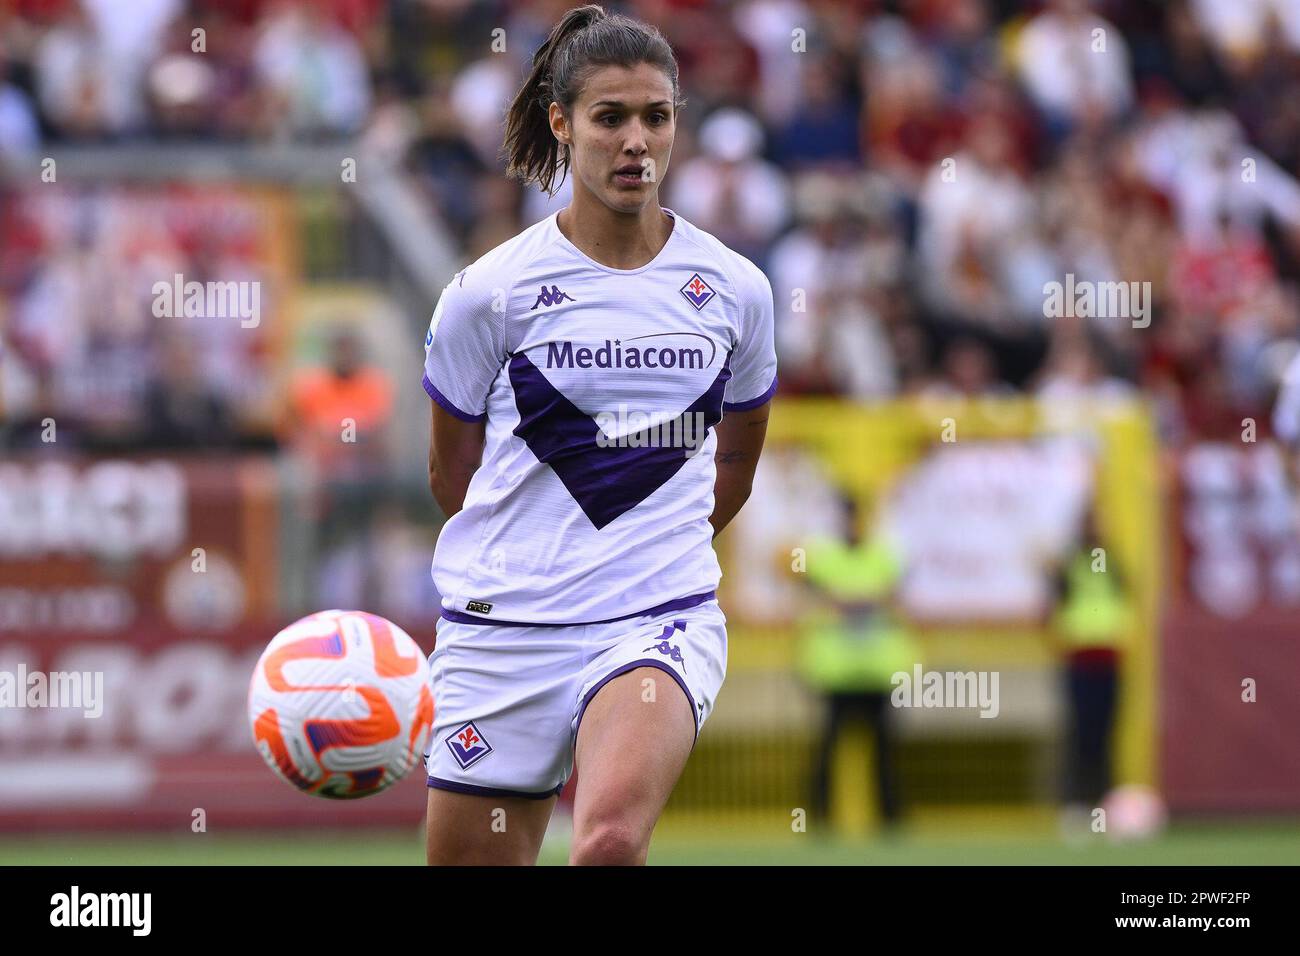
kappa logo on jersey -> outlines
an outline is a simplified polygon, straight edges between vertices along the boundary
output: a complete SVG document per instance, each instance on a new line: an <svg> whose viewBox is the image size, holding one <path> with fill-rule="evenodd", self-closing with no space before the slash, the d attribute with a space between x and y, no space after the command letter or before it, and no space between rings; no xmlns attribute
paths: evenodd
<svg viewBox="0 0 1300 956"><path fill-rule="evenodd" d="M670 643L674 630L685 630L687 623L683 620L675 620L672 625L665 625L660 642L647 647L643 651L655 650L667 656L673 661L683 665L683 671L686 670L683 657L679 646Z"/></svg>
<svg viewBox="0 0 1300 956"><path fill-rule="evenodd" d="M680 291L697 310L701 310L716 294L712 288L696 273L683 285Z"/></svg>
<svg viewBox="0 0 1300 956"><path fill-rule="evenodd" d="M449 735L445 740L450 750L462 769L466 769L492 752L494 750L471 721Z"/></svg>
<svg viewBox="0 0 1300 956"><path fill-rule="evenodd" d="M552 285L549 291L542 285L536 302L530 310L535 310L541 305L550 306L558 304L563 301L576 301L573 297L561 291L556 285Z"/></svg>

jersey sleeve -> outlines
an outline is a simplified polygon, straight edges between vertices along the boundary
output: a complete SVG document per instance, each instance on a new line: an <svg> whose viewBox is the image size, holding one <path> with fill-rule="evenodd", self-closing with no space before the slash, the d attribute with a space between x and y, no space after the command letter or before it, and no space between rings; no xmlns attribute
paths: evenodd
<svg viewBox="0 0 1300 956"><path fill-rule="evenodd" d="M725 387L723 411L741 411L761 406L773 396L777 388L777 361L774 343L774 301L770 282L760 269L747 260L740 259L741 266L734 278L740 303L740 323L737 341L731 359L732 374Z"/></svg>
<svg viewBox="0 0 1300 956"><path fill-rule="evenodd" d="M485 420L487 399L493 382L505 362L503 312L492 308L494 301L504 301L504 290L498 295L468 274L470 269L456 276L443 291L435 310L425 340L424 389L434 401L455 417L468 422L476 422Z"/></svg>

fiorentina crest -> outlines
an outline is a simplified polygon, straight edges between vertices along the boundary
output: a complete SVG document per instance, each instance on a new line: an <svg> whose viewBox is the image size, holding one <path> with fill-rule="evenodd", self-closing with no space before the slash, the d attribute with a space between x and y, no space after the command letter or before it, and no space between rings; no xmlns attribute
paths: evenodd
<svg viewBox="0 0 1300 956"><path fill-rule="evenodd" d="M717 294L712 289L696 272L679 291L689 300L698 312Z"/></svg>
<svg viewBox="0 0 1300 956"><path fill-rule="evenodd" d="M471 720L446 738L446 743L462 769L467 768L492 752L492 748Z"/></svg>

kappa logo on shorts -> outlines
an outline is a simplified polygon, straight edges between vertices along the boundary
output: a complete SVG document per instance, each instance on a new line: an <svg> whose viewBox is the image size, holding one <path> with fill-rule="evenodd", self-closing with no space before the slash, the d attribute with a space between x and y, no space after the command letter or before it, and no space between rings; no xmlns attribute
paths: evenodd
<svg viewBox="0 0 1300 956"><path fill-rule="evenodd" d="M447 744L462 769L466 769L492 752L493 749L471 721L445 738Z"/></svg>
<svg viewBox="0 0 1300 956"><path fill-rule="evenodd" d="M673 661L682 664L683 671L686 670L683 657L679 646L670 643L674 630L685 630L687 623L683 620L675 620L672 625L665 625L660 642L644 649L644 651L657 650L668 657Z"/></svg>

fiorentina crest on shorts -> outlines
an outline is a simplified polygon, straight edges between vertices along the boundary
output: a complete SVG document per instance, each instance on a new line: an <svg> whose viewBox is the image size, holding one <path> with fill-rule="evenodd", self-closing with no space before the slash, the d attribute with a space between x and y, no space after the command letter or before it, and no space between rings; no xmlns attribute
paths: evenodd
<svg viewBox="0 0 1300 956"><path fill-rule="evenodd" d="M471 720L446 738L446 743L462 769L465 769L492 752L492 748Z"/></svg>
<svg viewBox="0 0 1300 956"><path fill-rule="evenodd" d="M684 295L699 312L716 294L712 289L696 272L679 291Z"/></svg>

